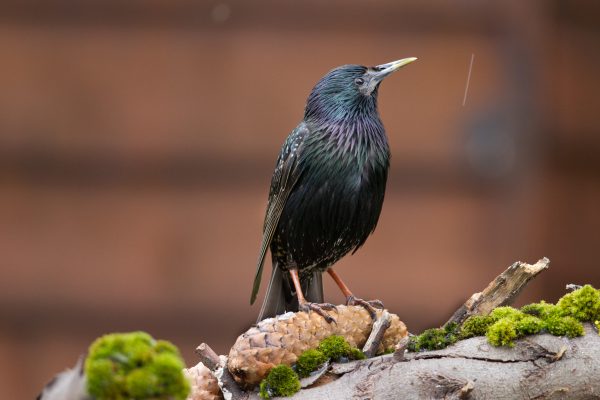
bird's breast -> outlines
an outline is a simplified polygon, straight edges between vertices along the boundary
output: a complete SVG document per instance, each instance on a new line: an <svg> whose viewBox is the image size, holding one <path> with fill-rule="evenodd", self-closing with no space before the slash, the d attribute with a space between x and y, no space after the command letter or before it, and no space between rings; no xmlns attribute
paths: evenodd
<svg viewBox="0 0 600 400"><path fill-rule="evenodd" d="M282 213L278 230L279 246L287 248L295 260L303 260L305 265L335 260L362 244L375 227L381 210L385 191L389 154L386 141L383 146L364 139L348 146L332 141L313 142L314 148L307 146L303 148L304 156L301 160L303 173L290 195Z"/></svg>

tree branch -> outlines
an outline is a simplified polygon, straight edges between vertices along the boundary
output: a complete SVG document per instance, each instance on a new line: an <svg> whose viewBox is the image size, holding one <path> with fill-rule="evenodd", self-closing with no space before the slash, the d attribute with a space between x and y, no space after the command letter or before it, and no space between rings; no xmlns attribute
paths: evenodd
<svg viewBox="0 0 600 400"><path fill-rule="evenodd" d="M600 337L590 324L585 324L585 336L573 339L567 339L546 334L531 336L516 342L514 348L489 346L484 336L464 340L444 350L406 354L405 361L397 361L391 354L345 365L343 369L345 373L336 380L326 385L302 390L290 399L296 400L355 399L395 399L399 398L462 399L535 399L550 398L589 399L600 394ZM258 400L258 395L252 394L249 399Z"/></svg>

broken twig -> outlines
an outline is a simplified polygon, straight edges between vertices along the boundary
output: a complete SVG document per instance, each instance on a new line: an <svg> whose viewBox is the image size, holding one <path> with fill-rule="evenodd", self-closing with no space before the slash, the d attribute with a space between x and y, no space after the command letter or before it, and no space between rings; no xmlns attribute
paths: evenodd
<svg viewBox="0 0 600 400"><path fill-rule="evenodd" d="M383 310L383 311L374 323L370 334L362 350L366 357L370 358L374 356L379 348L383 338L386 331L391 325L391 316L387 310Z"/></svg>
<svg viewBox="0 0 600 400"><path fill-rule="evenodd" d="M212 371L214 371L220 366L221 360L217 354L207 343L202 343L196 348L195 352L200 358L201 362Z"/></svg>
<svg viewBox="0 0 600 400"><path fill-rule="evenodd" d="M473 315L488 315L494 308L511 304L516 297L532 278L536 276L541 272L547 269L550 261L545 256L536 263L532 265L522 262L516 262L492 281L488 285L483 291L473 294L453 315L445 324L454 323L461 324L469 317Z"/></svg>

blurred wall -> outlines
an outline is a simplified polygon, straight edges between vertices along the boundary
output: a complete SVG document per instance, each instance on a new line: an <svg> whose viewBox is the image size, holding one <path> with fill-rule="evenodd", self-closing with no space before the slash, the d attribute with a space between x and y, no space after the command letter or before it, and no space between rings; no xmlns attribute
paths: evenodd
<svg viewBox="0 0 600 400"><path fill-rule="evenodd" d="M600 104L600 7L593 1L503 1L481 2L311 1L131 1L3 1L0 23L0 357L0 385L6 398L30 398L59 370L73 364L91 341L102 333L140 329L177 343L189 364L195 363L194 346L205 341L223 354L256 317L259 307L248 304L272 168L283 139L302 117L304 102L313 84L329 69L348 62L373 65L409 56L420 58L382 84L379 103L393 155L385 206L376 232L356 255L342 259L337 269L360 297L381 299L416 332L443 323L460 303L517 259L532 262L547 255L553 263L521 296L520 302L560 297L566 283L600 283L595 251L600 240L600 123L597 115ZM330 281L326 280L326 298L334 303L344 300ZM463 100L472 54L474 61L465 104Z"/></svg>

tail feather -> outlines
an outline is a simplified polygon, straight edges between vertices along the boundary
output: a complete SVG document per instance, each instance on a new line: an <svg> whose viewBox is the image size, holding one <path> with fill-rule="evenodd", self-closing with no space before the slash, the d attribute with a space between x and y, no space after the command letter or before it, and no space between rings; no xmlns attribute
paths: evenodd
<svg viewBox="0 0 600 400"><path fill-rule="evenodd" d="M286 296L284 290L285 272L280 269L277 265L274 265L263 303L262 304L257 321L258 322L266 318L272 317L285 312L286 306Z"/></svg>
<svg viewBox="0 0 600 400"><path fill-rule="evenodd" d="M289 311L298 311L298 301L295 293L292 289L292 286L288 272L280 269L275 262L264 300L257 320L259 322L264 319L277 316ZM322 276L320 271L315 271L310 279L302 282L302 287L305 298L310 302L323 303L324 299L323 293Z"/></svg>
<svg viewBox="0 0 600 400"><path fill-rule="evenodd" d="M303 291L307 300L307 301L315 303L323 303L324 301L323 287L322 278L322 272L315 270L312 275L309 281L306 284L305 288L303 284Z"/></svg>

